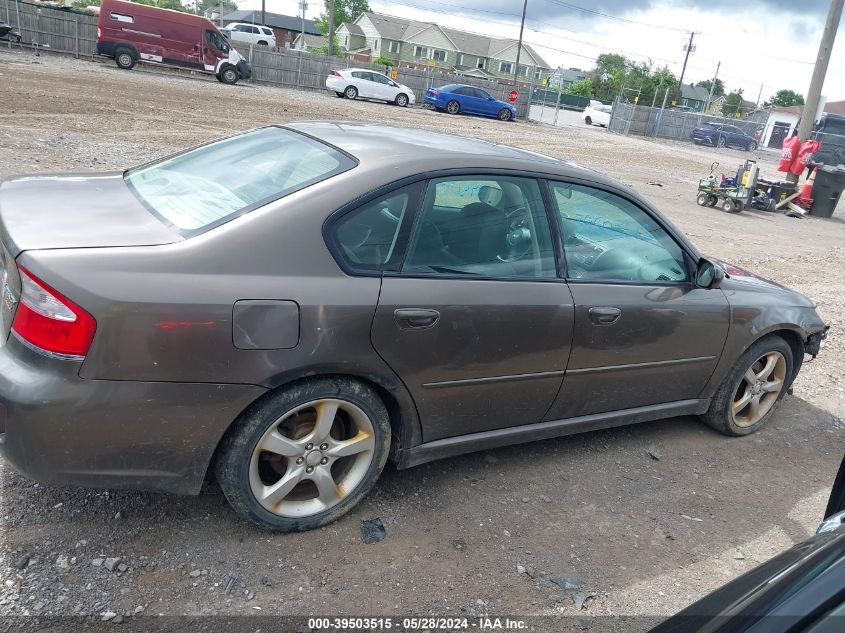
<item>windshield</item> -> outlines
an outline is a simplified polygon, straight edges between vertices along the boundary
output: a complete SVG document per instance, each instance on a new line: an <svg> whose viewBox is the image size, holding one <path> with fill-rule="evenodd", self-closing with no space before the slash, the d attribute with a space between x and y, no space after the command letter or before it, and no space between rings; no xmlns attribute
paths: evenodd
<svg viewBox="0 0 845 633"><path fill-rule="evenodd" d="M295 132L271 126L209 144L161 161L127 171L124 179L149 210L170 225L183 232L192 234L212 228L246 212L352 168L356 164L350 157L331 147Z"/></svg>

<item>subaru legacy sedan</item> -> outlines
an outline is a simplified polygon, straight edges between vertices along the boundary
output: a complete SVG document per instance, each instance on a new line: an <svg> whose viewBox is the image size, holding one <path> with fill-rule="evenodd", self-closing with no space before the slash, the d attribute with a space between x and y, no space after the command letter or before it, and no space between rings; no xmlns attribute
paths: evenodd
<svg viewBox="0 0 845 633"><path fill-rule="evenodd" d="M747 435L765 426L795 378L806 354L817 355L827 327L803 295L706 257L641 196L610 178L576 165L503 145L423 131L359 123L313 122L263 128L220 140L118 174L23 176L0 185L2 300L0 304L0 445L8 463L38 481L100 487L133 487L196 495L205 480L215 478L233 507L256 524L283 531L312 529L340 517L367 494L390 458L399 469L471 451L692 413L725 435Z"/></svg>

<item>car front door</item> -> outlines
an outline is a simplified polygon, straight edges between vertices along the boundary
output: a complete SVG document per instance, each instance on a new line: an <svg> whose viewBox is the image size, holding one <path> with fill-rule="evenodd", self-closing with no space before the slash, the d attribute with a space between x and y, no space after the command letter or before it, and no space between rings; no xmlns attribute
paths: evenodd
<svg viewBox="0 0 845 633"><path fill-rule="evenodd" d="M573 322L573 304L567 284L557 275L551 233L537 180L497 175L442 177L428 182L401 267L384 273L379 301L373 321L371 339L376 350L401 378L413 397L419 413L424 442L478 432L540 422L558 392L569 354Z"/></svg>
<svg viewBox="0 0 845 633"><path fill-rule="evenodd" d="M569 285L575 304L573 349L561 391L546 419L553 420L697 399L715 368L727 336L730 315L728 302L722 290L698 288L692 281L692 261L676 239L648 211L622 195L593 186L553 181L548 186L560 220Z"/></svg>
<svg viewBox="0 0 845 633"><path fill-rule="evenodd" d="M495 100L493 100L489 94L482 90L477 88L473 88L478 103L477 108L479 113L490 116L495 116L498 112L498 105Z"/></svg>

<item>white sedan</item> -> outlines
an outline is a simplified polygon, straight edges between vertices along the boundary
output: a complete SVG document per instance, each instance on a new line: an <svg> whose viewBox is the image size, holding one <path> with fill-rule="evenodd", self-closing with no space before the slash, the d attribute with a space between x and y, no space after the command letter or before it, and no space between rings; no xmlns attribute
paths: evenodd
<svg viewBox="0 0 845 633"><path fill-rule="evenodd" d="M338 97L351 99L362 98L380 100L395 104L404 107L415 102L414 92L408 87L397 83L382 73L367 69L348 68L340 70L332 70L326 81L326 87L329 91L333 91Z"/></svg>
<svg viewBox="0 0 845 633"><path fill-rule="evenodd" d="M596 124L605 127L609 126L612 109L611 106L601 104L591 105L582 112L582 118L587 125L591 125Z"/></svg>

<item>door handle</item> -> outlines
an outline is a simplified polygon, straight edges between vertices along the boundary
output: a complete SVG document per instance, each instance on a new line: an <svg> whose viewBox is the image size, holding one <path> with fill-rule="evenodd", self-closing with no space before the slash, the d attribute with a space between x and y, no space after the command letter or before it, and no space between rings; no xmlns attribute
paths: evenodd
<svg viewBox="0 0 845 633"><path fill-rule="evenodd" d="M417 308L402 308L394 310L394 317L401 327L410 328L426 328L434 326L440 318L440 314L437 310Z"/></svg>
<svg viewBox="0 0 845 633"><path fill-rule="evenodd" d="M594 324L601 325L609 325L616 322L621 316L621 309L613 307L594 307L589 309L589 315L590 319Z"/></svg>

